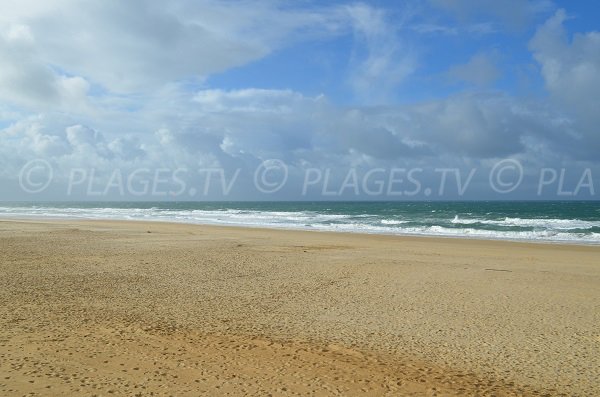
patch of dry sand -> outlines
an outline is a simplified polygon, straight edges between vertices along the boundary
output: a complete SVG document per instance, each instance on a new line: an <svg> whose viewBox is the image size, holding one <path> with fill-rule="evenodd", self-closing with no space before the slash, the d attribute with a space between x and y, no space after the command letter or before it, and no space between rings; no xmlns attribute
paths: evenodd
<svg viewBox="0 0 600 397"><path fill-rule="evenodd" d="M597 326L600 322L600 250L596 247L568 246L481 241L355 235L146 223L67 221L0 221L0 395L267 395L593 395L600 385L600 346Z"/></svg>

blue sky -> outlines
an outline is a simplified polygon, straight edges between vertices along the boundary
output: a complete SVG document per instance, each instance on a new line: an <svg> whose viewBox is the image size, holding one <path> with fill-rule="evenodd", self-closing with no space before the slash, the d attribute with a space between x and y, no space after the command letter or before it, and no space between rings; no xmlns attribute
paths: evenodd
<svg viewBox="0 0 600 397"><path fill-rule="evenodd" d="M92 184L107 185L117 169L126 177L140 168L188 169L221 168L230 176L239 169L244 180L251 180L254 170L266 161L282 160L289 169L290 183L270 199L321 198L297 196L307 168L329 169L340 184L349 168L356 168L360 176L375 168L425 168L429 184L436 168L491 170L497 162L512 158L524 166L524 188L502 197L486 188L486 172L481 172L467 198L503 199L516 198L562 198L553 193L535 194L542 168L571 170L566 177L573 186L588 168L600 191L599 91L600 87L600 6L588 1L519 0L491 1L450 0L335 2L234 1L98 2L7 0L0 5L0 180L6 188L1 200L70 199L66 192L75 169L95 170ZM41 159L53 168L53 180L45 191L34 194L22 190L23 166ZM228 199L264 199L248 183L231 191ZM105 199L126 199L119 189L108 189ZM187 186L202 185L202 178L197 173L186 178ZM185 199L223 199L220 194ZM578 198L595 198L596 191L588 191Z"/></svg>
<svg viewBox="0 0 600 397"><path fill-rule="evenodd" d="M530 15L526 24L515 26L492 13L478 13L466 16L458 15L434 4L422 1L416 2L379 1L366 3L386 11L383 19L390 25L387 33L394 36L394 40L403 42L404 50L414 53L416 65L410 76L385 97L379 99L374 104L399 103L432 99L475 88L467 82L454 80L446 74L454 66L466 63L473 57L480 55L487 56L498 70L498 76L483 88L490 90L501 90L509 93L543 95L543 81L535 71L536 65L528 46L528 42L535 32L535 28L560 8L568 8L571 19L564 24L570 33L585 32L593 28L599 16L598 8L588 2L541 3L540 10ZM340 104L362 104L361 98L354 96L348 82L351 77L354 58L364 54L366 46L351 33L299 42L277 50L265 57L245 65L210 76L204 85L210 88L233 89L245 88L290 89L311 96L323 94ZM348 3L336 2L341 6Z"/></svg>

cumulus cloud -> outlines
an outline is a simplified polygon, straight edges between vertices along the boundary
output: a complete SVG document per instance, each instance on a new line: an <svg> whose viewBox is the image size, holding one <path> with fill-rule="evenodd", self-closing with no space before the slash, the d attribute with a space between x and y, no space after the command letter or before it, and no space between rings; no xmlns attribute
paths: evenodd
<svg viewBox="0 0 600 397"><path fill-rule="evenodd" d="M157 132L159 139L165 143L185 145L189 150L208 146L230 157L241 157L250 156L257 159L282 158L288 161L298 163L312 159L319 153L321 162L334 155L347 156L353 153L387 160L427 153L422 145L409 145L404 141L405 137L383 117L390 109L378 111L355 108L344 108L334 105L325 96L308 97L290 90L266 90L249 89L245 90L206 90L198 92L194 97L194 104L188 106L186 114L193 118L190 123L176 128L162 129Z"/></svg>
<svg viewBox="0 0 600 397"><path fill-rule="evenodd" d="M334 8L318 12L283 8L273 3L217 2L207 0L193 3L177 1L168 4L133 1L78 2L63 0L49 0L44 2L4 1L0 7L0 27L6 31L0 49L4 66L0 71L6 82L11 81L29 97L47 99L57 95L56 91L64 88L71 94L81 92L83 81L90 81L116 93L147 91L169 82L184 79L196 79L200 81L208 75L239 66L260 58L278 48L287 37L295 39L304 35L334 34L345 22L343 13ZM48 65L58 65L72 77L59 79Z"/></svg>
<svg viewBox="0 0 600 397"><path fill-rule="evenodd" d="M600 32L577 33L570 39L564 27L564 23L568 17L564 10L558 10L555 15L548 19L538 30L530 42L530 47L536 60L540 66L545 85L554 103L562 109L565 117L571 120L571 128L565 128L566 135L578 137L573 143L579 142L582 152L589 151L588 155L597 155L600 145L600 136L596 127L600 124L600 99L598 95L600 91Z"/></svg>
<svg viewBox="0 0 600 397"><path fill-rule="evenodd" d="M374 107L345 107L334 104L323 96L309 97L290 90L251 90L205 90L197 92L191 99L176 94L168 100L186 116L186 121L175 120L167 113L160 114L157 103L135 115L151 134L125 135L104 134L105 127L100 120L92 127L76 124L70 119L57 119L49 116L18 123L0 132L0 137L4 176L17 175L19 167L32 158L45 158L54 165L57 175L66 179L73 168L95 169L95 177L107 179L116 168L126 175L141 167L152 169L164 167L172 170L181 167L191 170L220 167L230 176L240 168L242 181L251 181L254 169L264 160L279 158L290 166L292 172L310 167L342 169L353 167L469 166L484 164L493 159L516 156L541 165L554 153L559 156L565 151L557 145L565 123L551 112L545 112L534 104L521 101L503 94L467 94L415 104ZM128 127L122 114L121 126Z"/></svg>
<svg viewBox="0 0 600 397"><path fill-rule="evenodd" d="M137 139L144 139L145 147L160 151L174 148L188 152L190 156L208 154L232 158L250 156L258 160L284 156L287 160L298 162L306 160L303 156L321 153L323 162L330 155L363 155L380 160L396 160L406 158L437 156L443 152L479 158L497 157L522 152L521 137L530 135L543 138L542 127L536 127L536 111L504 95L463 95L412 105L401 105L369 108L337 106L322 96L310 97L288 90L249 90L204 90L196 93L191 101L175 97L170 101L181 101L175 105L186 114L186 120L172 120L167 112L158 117L159 109L150 107L137 115L147 122L146 129L155 131L153 135L141 135ZM140 154L138 145L134 151L126 148L134 141L116 138L108 142L98 130L77 124L64 126L63 139L74 152L94 149L98 156L110 158L116 153L133 161ZM16 129L11 126L5 133ZM164 127L152 129L158 124Z"/></svg>
<svg viewBox="0 0 600 397"><path fill-rule="evenodd" d="M2 88L0 92L0 99L22 105L39 107L46 109L55 107L64 108L69 107L81 110L86 104L86 96L90 84L82 77L61 75L57 73L47 64L40 61L40 56L35 37L27 25L16 24L0 25L0 75L0 84Z"/></svg>

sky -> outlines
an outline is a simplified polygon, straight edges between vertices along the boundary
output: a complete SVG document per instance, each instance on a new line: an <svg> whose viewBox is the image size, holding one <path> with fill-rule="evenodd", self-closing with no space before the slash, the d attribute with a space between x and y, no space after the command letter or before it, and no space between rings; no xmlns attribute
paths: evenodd
<svg viewBox="0 0 600 397"><path fill-rule="evenodd" d="M353 2L339 1L145 1L3 0L0 9L0 200L137 200L502 199L597 199L600 192L600 6L591 1L525 0L424 0Z"/></svg>

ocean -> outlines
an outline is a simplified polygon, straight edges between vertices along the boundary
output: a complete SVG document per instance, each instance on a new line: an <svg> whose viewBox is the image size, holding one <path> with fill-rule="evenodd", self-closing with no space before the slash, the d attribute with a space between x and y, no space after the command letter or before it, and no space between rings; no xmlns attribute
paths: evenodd
<svg viewBox="0 0 600 397"><path fill-rule="evenodd" d="M566 242L586 244L600 244L600 201L587 201L507 202L491 201L487 202L102 202L40 203L0 203L0 217L7 218L35 217L40 218L102 219L163 221L203 224L230 225L324 231L372 233L377 234L417 235L554 242Z"/></svg>

